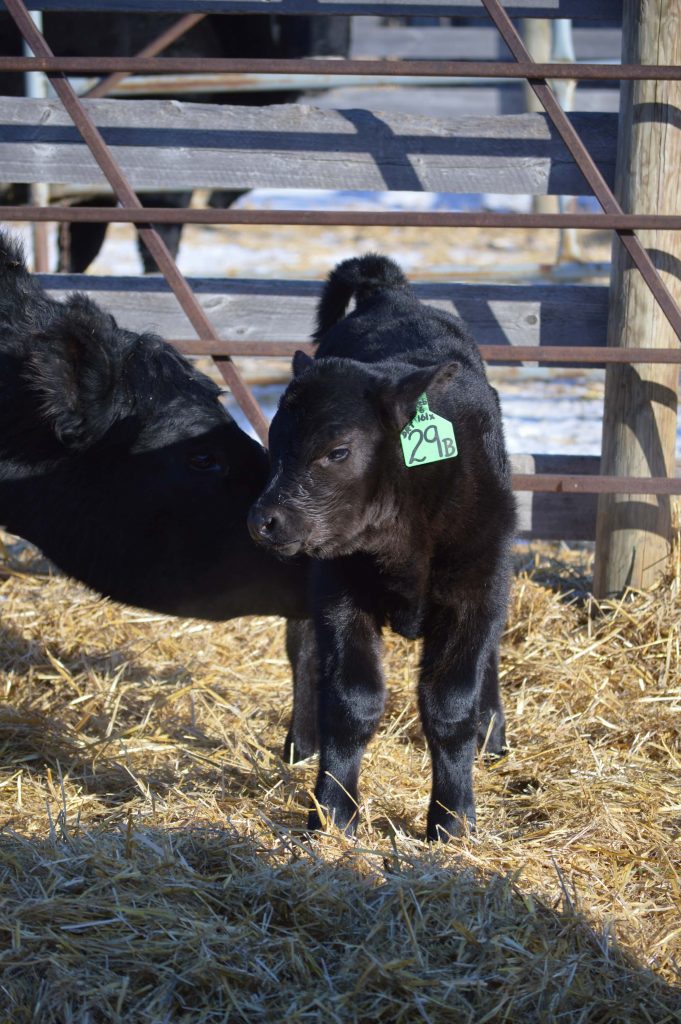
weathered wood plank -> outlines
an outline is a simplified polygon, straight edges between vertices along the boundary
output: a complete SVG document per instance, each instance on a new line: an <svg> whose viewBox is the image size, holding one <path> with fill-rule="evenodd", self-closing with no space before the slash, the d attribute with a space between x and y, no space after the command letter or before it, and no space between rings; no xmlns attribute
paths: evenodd
<svg viewBox="0 0 681 1024"><path fill-rule="evenodd" d="M508 81L495 85L481 84L449 87L411 86L342 86L315 96L314 103L321 108L345 109L354 108L392 113L399 112L421 116L426 109L430 118L444 119L456 116L473 116L484 117L498 115L521 114L525 112L525 101L521 82ZM580 84L574 94L573 107L574 111L616 114L619 108L618 88L590 88L588 84Z"/></svg>
<svg viewBox="0 0 681 1024"><path fill-rule="evenodd" d="M479 0L350 0L278 0L275 13L271 0L31 0L31 9L47 11L54 10L69 10L82 11L95 9L102 13L109 11L152 13L256 13L284 15L289 14L356 14L438 16L457 16L478 17L486 21L487 15ZM622 15L622 0L502 0L503 7L514 17L580 18L585 19L619 21ZM6 5L0 0L0 10Z"/></svg>
<svg viewBox="0 0 681 1024"><path fill-rule="evenodd" d="M491 60L511 59L510 52L496 29L491 23L472 26L419 25L409 26L384 26L377 17L354 20L350 54L352 58L446 59ZM573 39L577 61L591 61L607 59L618 62L621 57L621 28L578 27L573 29Z"/></svg>
<svg viewBox="0 0 681 1024"><path fill-rule="evenodd" d="M423 301L456 314L467 322L480 344L565 345L570 344L604 346L607 317L607 288L575 285L532 285L528 286L443 283L415 283L415 291ZM221 339L302 342L310 338L322 282L246 279L193 279L189 282ZM122 325L137 330L153 330L169 338L190 338L195 335L167 285L160 277L114 278L79 275L41 275L40 280L54 297L61 298L70 291L83 290L112 313Z"/></svg>
<svg viewBox="0 0 681 1024"><path fill-rule="evenodd" d="M236 188L331 188L470 193L491 192L530 194L589 194L589 188L545 114L533 114L499 117L462 116L435 120L419 115L358 110L323 110L302 104L259 107L196 104L171 101L131 101L104 99L85 103L132 185L137 189ZM45 181L86 186L104 184L104 176L58 101L0 97L0 165L4 181L20 182ZM614 181L617 117L606 114L574 114L572 120L607 181Z"/></svg>

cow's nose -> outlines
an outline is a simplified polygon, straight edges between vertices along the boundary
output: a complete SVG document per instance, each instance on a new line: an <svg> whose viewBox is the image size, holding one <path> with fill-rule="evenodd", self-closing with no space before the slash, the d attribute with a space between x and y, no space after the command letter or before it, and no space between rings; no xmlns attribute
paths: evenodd
<svg viewBox="0 0 681 1024"><path fill-rule="evenodd" d="M256 505L251 508L248 518L248 528L251 535L254 540L260 542L273 542L276 538L277 533L280 526L280 517L271 509L265 508L261 508Z"/></svg>

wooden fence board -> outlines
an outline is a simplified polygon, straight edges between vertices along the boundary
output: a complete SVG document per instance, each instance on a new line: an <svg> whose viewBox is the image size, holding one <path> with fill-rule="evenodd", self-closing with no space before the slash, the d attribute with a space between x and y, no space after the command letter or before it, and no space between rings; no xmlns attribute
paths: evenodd
<svg viewBox="0 0 681 1024"><path fill-rule="evenodd" d="M173 101L105 100L86 101L87 107L133 186L138 189L235 188L329 188L471 193L492 192L519 194L589 194L590 189L544 113L497 117L463 116L437 120L402 113L324 110L301 104L260 107L196 104ZM5 182L49 181L84 186L104 184L104 176L58 101L0 97L0 165ZM614 180L617 122L615 114L574 114L571 120L609 183Z"/></svg>
<svg viewBox="0 0 681 1024"><path fill-rule="evenodd" d="M347 109L356 108L391 113L400 112L420 116L427 110L431 119L445 119L457 116L469 116L485 117L497 115L517 115L525 112L525 98L521 82L507 80L497 85L477 84L473 86L418 86L341 86L316 95L313 102L320 108ZM619 92L617 88L590 88L588 83L581 83L575 91L573 105L574 111L617 114L619 109Z"/></svg>
<svg viewBox="0 0 681 1024"><path fill-rule="evenodd" d="M511 60L510 52L493 24L480 23L474 26L418 25L404 26L382 25L379 18L367 18L354 22L350 55L353 58L445 59L450 60ZM621 58L621 28L597 28L573 27L573 41L577 60L593 62L607 59L618 63Z"/></svg>
<svg viewBox="0 0 681 1024"><path fill-rule="evenodd" d="M351 0L278 0L275 7L271 0L31 0L31 9L47 11L54 10L86 11L96 9L101 13L112 11L148 13L207 13L322 14L448 16L465 16L487 20L488 16L479 0ZM622 21L622 0L502 0L503 6L512 17L577 18L596 20ZM6 5L0 0L0 10Z"/></svg>
<svg viewBox="0 0 681 1024"><path fill-rule="evenodd" d="M587 285L501 285L442 283L415 283L415 291L421 300L454 313L466 321L480 344L604 346L607 317L607 288ZM230 341L255 340L293 342L309 340L322 283L313 281L201 278L189 282L220 338ZM161 277L114 278L79 275L41 275L41 282L56 299L71 291L82 290L111 312L122 325L136 330L154 330L169 338L190 338L195 335L171 292Z"/></svg>

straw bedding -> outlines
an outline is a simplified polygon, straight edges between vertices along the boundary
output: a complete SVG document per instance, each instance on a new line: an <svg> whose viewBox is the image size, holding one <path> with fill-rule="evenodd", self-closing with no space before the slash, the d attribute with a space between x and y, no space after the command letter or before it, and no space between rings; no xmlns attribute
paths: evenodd
<svg viewBox="0 0 681 1024"><path fill-rule="evenodd" d="M496 764L476 766L479 831L444 849L423 843L430 768L413 699L419 650L395 636L387 640L386 663L391 695L385 720L364 761L362 823L355 842L333 833L307 842L301 831L316 766L288 766L280 759L290 698L281 621L251 618L218 625L168 619L115 605L49 572L30 550L12 544L0 553L0 967L0 1022L54 1024L113 1022L476 1022L662 1023L681 1020L680 671L681 574L678 545L664 581L652 593L633 593L598 608L589 596L589 553L545 546L521 551L501 661L512 751Z"/></svg>

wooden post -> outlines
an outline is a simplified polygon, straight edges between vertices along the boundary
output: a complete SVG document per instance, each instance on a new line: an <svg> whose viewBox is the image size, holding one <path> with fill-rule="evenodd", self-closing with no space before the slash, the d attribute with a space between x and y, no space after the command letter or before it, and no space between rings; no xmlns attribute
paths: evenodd
<svg viewBox="0 0 681 1024"><path fill-rule="evenodd" d="M616 194L626 213L678 213L680 200L681 136L681 82L623 82L621 89ZM641 364L607 367L601 472L608 475L671 476L675 473L675 443L678 389L678 367ZM599 498L593 592L598 597L613 596L627 587L649 588L664 568L671 534L671 498L608 494ZM608 338L609 346L673 347L679 342L618 240L614 238ZM678 0L624 0L623 63L681 65L681 6ZM653 257L677 303L681 301L681 232L641 231L640 238Z"/></svg>
<svg viewBox="0 0 681 1024"><path fill-rule="evenodd" d="M552 34L551 23L548 19L530 18L521 19L521 30L525 44L533 59L538 62L549 62L551 58ZM532 213L558 213L558 202L557 197L550 195L533 195L532 200ZM544 108L527 81L523 81L524 110L528 112L544 112Z"/></svg>

